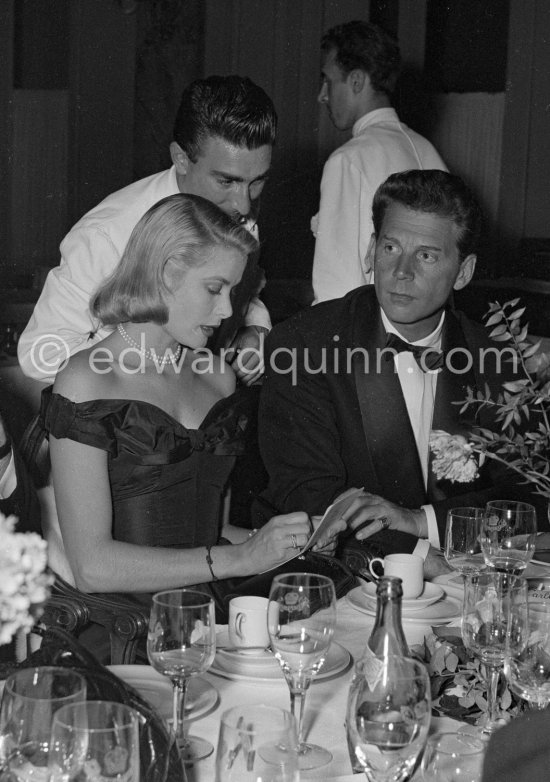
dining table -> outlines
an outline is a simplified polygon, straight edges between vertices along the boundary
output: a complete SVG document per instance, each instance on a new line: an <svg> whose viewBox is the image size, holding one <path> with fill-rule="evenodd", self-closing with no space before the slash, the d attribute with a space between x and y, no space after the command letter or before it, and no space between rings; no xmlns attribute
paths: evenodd
<svg viewBox="0 0 550 782"><path fill-rule="evenodd" d="M339 599L337 606L337 619L333 639L349 653L349 660L344 669L335 675L314 680L306 695L304 721L305 737L307 741L325 747L332 753L333 759L327 766L308 771L301 770L300 779L330 780L341 782L363 778L354 774L347 744L345 722L347 698L355 662L362 656L374 624L374 617L358 609L347 595ZM207 738L216 748L221 714L230 707L257 704L267 704L289 710L289 689L282 673L280 677L269 682L241 676L233 678L210 671L201 676L215 687L219 695L218 701L209 713L190 723L192 734ZM188 782L212 782L215 778L215 751L211 756L187 768ZM434 718L432 728L436 730L454 730L463 724L449 718ZM419 628L415 627L413 638L409 631L408 643L415 642L419 636ZM427 624L422 632L429 633L431 625ZM219 630L222 636L226 628L220 625ZM404 622L405 635L407 638L407 626Z"/></svg>

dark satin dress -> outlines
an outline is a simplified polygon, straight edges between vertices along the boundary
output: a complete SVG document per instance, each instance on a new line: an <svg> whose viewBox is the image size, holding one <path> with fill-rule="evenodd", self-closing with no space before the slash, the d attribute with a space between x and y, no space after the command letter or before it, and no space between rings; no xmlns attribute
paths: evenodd
<svg viewBox="0 0 550 782"><path fill-rule="evenodd" d="M115 540L146 546L188 548L217 544L221 531L223 494L237 455L243 452L245 431L250 412L250 393L242 387L229 397L219 400L209 411L197 430L188 429L156 405L141 401L118 399L99 399L81 403L75 403L47 388L42 395L41 418L45 431L59 439L66 438L106 451L108 455L108 470L112 496L113 522L112 535ZM139 593L131 595L141 604L149 604L151 595Z"/></svg>

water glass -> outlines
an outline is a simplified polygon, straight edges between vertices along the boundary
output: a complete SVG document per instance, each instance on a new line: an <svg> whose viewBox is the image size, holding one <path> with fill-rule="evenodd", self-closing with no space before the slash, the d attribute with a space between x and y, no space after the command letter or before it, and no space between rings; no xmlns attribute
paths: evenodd
<svg viewBox="0 0 550 782"><path fill-rule="evenodd" d="M532 558L535 550L537 529L536 512L534 507L527 503L509 500L500 500L487 502L484 518L482 525L481 546L486 564L498 571L521 575Z"/></svg>
<svg viewBox="0 0 550 782"><path fill-rule="evenodd" d="M312 769L327 765L332 759L331 753L323 747L307 743L303 739L303 719L305 696L313 678L322 667L332 638L336 621L336 598L334 584L328 577L306 573L287 573L274 577L270 591L268 610L268 630L272 648L280 664L290 691L291 714L296 715L296 705L299 704L298 732L299 744L299 769Z"/></svg>
<svg viewBox="0 0 550 782"><path fill-rule="evenodd" d="M288 711L265 705L235 707L223 713L221 718L216 763L216 773L215 782L295 782L299 781L298 760L298 743L295 718Z"/></svg>
<svg viewBox="0 0 550 782"><path fill-rule="evenodd" d="M346 725L349 748L364 771L368 782L399 782L410 777L427 740L431 717L430 680L425 666L416 660L400 656L383 656L368 655L357 664L348 699Z"/></svg>
<svg viewBox="0 0 550 782"><path fill-rule="evenodd" d="M424 782L480 782L482 774L484 753L486 745L480 740L472 736L453 732L440 732L428 737L421 764L423 778Z"/></svg>
<svg viewBox="0 0 550 782"><path fill-rule="evenodd" d="M208 594L188 589L176 589L156 593L153 597L147 641L147 655L152 667L171 681L173 688L173 730L182 760L190 764L211 754L214 748L210 742L200 737L187 735L184 722L186 692L190 678L206 671L212 664L215 654L216 633L214 601Z"/></svg>
<svg viewBox="0 0 550 782"><path fill-rule="evenodd" d="M64 706L55 713L51 730L50 748L48 758L49 782L68 782L73 779L79 782L99 782L104 779L113 782L140 782L139 747L139 725L141 717L131 708L118 702L102 701L89 701Z"/></svg>
<svg viewBox="0 0 550 782"><path fill-rule="evenodd" d="M504 671L508 681L510 689L518 696L522 698L535 708L543 710L550 702L550 604L530 602L529 607L529 635L526 647L519 655L507 658L504 665Z"/></svg>
<svg viewBox="0 0 550 782"><path fill-rule="evenodd" d="M52 666L39 666L18 670L11 674L5 682L0 713L0 765L19 779L24 780L46 775L50 737L50 730L55 713L65 705L85 701L87 691L85 677L68 668Z"/></svg>
<svg viewBox="0 0 550 782"><path fill-rule="evenodd" d="M487 739L499 725L497 706L497 691L500 673L506 658L516 656L522 652L527 642L529 630L528 619L528 610L527 583L525 579L514 575L490 570L486 572L465 577L464 596L462 620L462 637L466 648L472 651L485 667L487 674L487 698L488 706L485 720L479 726L480 736Z"/></svg>
<svg viewBox="0 0 550 782"><path fill-rule="evenodd" d="M463 575L480 572L486 567L481 547L481 530L484 513L483 509L474 507L458 507L448 511L446 524L445 539L445 558L449 566Z"/></svg>

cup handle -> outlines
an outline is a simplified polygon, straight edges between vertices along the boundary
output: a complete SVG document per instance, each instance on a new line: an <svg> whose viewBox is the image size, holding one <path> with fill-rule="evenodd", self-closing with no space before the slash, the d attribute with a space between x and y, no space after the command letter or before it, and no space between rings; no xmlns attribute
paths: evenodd
<svg viewBox="0 0 550 782"><path fill-rule="evenodd" d="M384 561L382 558L376 557L369 562L369 570L372 576L377 580L380 578L379 574L373 570L373 567L374 563L379 563L382 565L382 569L383 571Z"/></svg>
<svg viewBox="0 0 550 782"><path fill-rule="evenodd" d="M235 631L238 637L241 641L244 640L244 636L242 632L242 625L246 618L245 614L243 612L239 612L236 616L235 621Z"/></svg>

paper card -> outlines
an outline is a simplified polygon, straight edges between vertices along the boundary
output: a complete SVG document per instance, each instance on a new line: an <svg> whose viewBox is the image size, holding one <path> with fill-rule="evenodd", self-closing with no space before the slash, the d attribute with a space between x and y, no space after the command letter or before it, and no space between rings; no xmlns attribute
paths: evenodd
<svg viewBox="0 0 550 782"><path fill-rule="evenodd" d="M358 496L363 493L363 488L351 491L344 497L337 500L327 508L319 524L306 543L301 549L297 549L295 555L289 558L286 562L290 561L302 555L312 547L318 540L322 539L334 524L341 519L342 515L351 505ZM268 572L278 566L275 567L262 572Z"/></svg>

